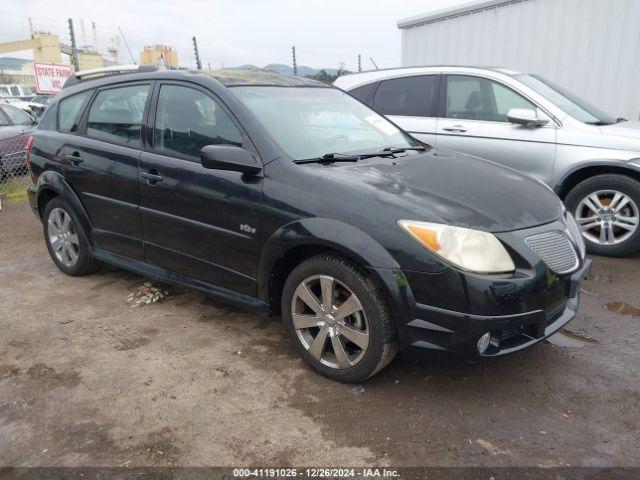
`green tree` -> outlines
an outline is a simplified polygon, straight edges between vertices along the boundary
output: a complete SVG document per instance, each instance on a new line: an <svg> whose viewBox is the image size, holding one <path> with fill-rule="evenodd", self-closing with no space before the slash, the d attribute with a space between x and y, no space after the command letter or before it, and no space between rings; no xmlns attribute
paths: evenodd
<svg viewBox="0 0 640 480"><path fill-rule="evenodd" d="M338 69L334 75L329 73L324 69L322 69L315 74L311 75L307 75L306 78L317 80L328 84L332 84L338 77L352 72L346 70Z"/></svg>

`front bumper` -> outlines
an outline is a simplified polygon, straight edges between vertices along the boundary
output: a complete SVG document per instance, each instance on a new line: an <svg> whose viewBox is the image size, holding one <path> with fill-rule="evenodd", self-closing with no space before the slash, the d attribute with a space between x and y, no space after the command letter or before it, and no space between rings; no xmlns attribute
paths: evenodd
<svg viewBox="0 0 640 480"><path fill-rule="evenodd" d="M575 317L580 301L580 285L591 269L591 261L585 258L576 272L562 276L554 275L539 264L532 275L525 278L495 279L461 274L457 276L449 272L442 275L418 274L410 272L394 271L378 272L388 286L393 286L394 293L390 298L397 322L400 349L405 356L414 357L429 351L455 352L470 356L493 357L504 355L526 348L552 335L571 321ZM492 342L486 352L482 355L478 353L477 344L479 336L491 331ZM446 302L458 301L462 297L466 298L465 311L450 307ZM439 306L428 305L431 300L440 302Z"/></svg>
<svg viewBox="0 0 640 480"><path fill-rule="evenodd" d="M447 351L475 356L492 357L508 354L528 347L552 335L573 319L579 306L580 296L580 284L591 269L591 260L585 260L579 269L566 278L562 285L564 292L564 298L552 305L538 309L506 315L479 315L461 312L415 303L412 318L399 330L402 352L412 357L426 351ZM479 354L476 347L479 336L491 331L491 343L485 354Z"/></svg>

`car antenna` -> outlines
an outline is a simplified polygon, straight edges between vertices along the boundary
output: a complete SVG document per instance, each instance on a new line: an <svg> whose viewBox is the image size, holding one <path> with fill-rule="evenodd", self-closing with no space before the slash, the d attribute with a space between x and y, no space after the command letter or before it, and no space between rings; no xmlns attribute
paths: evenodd
<svg viewBox="0 0 640 480"><path fill-rule="evenodd" d="M120 27L119 26L117 27L122 37L126 47L128 51L134 65L138 65L137 64L133 55L126 40L126 38L123 33Z"/></svg>
<svg viewBox="0 0 640 480"><path fill-rule="evenodd" d="M373 65L374 66L376 70L380 70L379 69L377 65L372 57L370 57L370 60Z"/></svg>

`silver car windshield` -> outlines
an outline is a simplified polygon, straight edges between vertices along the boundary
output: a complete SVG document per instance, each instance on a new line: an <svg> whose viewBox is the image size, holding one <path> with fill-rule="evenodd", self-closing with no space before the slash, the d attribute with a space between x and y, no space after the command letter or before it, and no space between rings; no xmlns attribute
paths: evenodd
<svg viewBox="0 0 640 480"><path fill-rule="evenodd" d="M558 86L538 75L521 74L515 76L515 78L549 100L565 112L581 122L594 125L608 125L617 123L617 119L564 89Z"/></svg>
<svg viewBox="0 0 640 480"><path fill-rule="evenodd" d="M418 145L413 139L383 117L342 91L334 88L310 87L241 86L232 88L233 92L286 153L295 160L318 158L328 154L345 154L364 151L379 151L385 148L409 148Z"/></svg>

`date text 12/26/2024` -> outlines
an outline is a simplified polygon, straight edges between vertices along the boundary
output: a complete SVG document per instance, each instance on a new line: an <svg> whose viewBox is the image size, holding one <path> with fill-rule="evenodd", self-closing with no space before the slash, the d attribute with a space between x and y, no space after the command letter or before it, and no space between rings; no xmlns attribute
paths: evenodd
<svg viewBox="0 0 640 480"><path fill-rule="evenodd" d="M379 468L307 468L303 469L289 468L242 468L233 470L233 478L286 478L359 478L394 478L399 476L398 471L393 469Z"/></svg>

